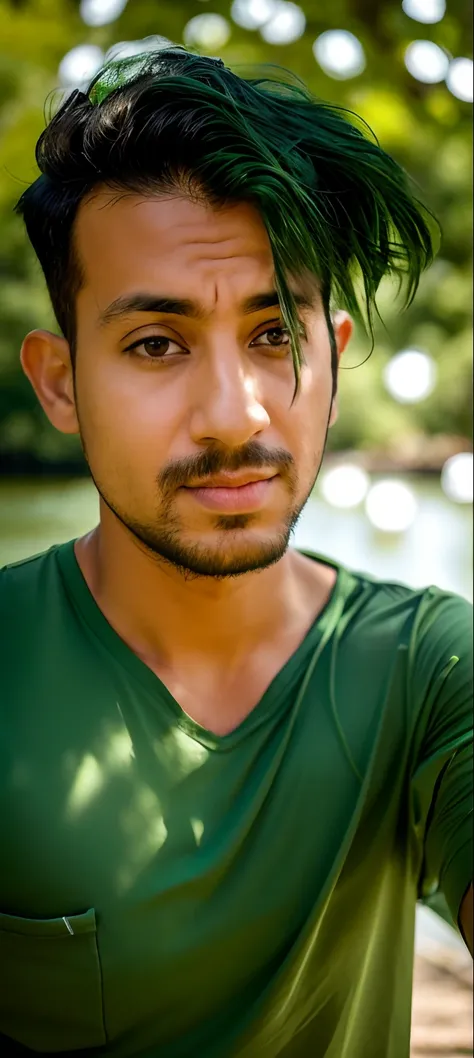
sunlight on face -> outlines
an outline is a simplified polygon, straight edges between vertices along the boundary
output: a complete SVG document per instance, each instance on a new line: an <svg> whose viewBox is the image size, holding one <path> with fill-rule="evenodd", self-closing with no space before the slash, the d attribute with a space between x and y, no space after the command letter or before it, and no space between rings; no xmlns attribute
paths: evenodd
<svg viewBox="0 0 474 1058"><path fill-rule="evenodd" d="M90 469L105 506L105 515L117 517L149 551L189 576L231 577L268 566L283 557L292 531L316 479L325 446L331 410L332 383L330 345L323 309L316 289L295 288L306 333L300 394L291 407L295 377L289 342L274 292L273 262L267 234L257 210L244 203L218 210L181 198L113 197L103 190L82 205L76 227L76 245L86 278L77 300L78 328L76 394L82 441ZM238 490L222 489L223 473L254 480ZM195 489L193 485L208 485L221 474L215 488Z"/></svg>

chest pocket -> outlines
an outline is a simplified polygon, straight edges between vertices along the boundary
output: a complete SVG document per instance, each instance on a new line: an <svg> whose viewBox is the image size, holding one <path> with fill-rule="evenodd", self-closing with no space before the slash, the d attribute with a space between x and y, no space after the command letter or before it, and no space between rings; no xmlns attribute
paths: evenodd
<svg viewBox="0 0 474 1058"><path fill-rule="evenodd" d="M101 972L97 944L95 911L91 909L84 913L63 918L34 920L0 913L0 1034L41 1053L79 1050L104 1045L106 1041L103 1013Z"/></svg>

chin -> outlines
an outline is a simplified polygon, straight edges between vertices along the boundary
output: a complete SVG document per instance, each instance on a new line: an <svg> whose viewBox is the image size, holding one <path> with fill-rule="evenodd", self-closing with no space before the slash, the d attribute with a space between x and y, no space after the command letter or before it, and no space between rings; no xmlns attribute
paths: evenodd
<svg viewBox="0 0 474 1058"><path fill-rule="evenodd" d="M285 554L289 545L290 529L276 530L272 533L267 530L258 532L254 529L243 529L235 523L242 521L242 516L229 516L224 520L228 523L226 528L199 536L186 538L185 534L170 540L155 541L154 553L173 567L187 576L220 578L234 577L265 569L279 561Z"/></svg>

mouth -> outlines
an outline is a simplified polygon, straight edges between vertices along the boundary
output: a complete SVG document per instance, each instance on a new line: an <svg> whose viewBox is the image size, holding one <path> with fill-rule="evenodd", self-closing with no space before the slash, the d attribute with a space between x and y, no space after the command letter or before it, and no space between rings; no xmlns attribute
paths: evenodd
<svg viewBox="0 0 474 1058"><path fill-rule="evenodd" d="M243 471L239 473L223 473L211 476L203 482L199 482L194 485L186 487L195 488L238 488L264 480L269 480L276 476L276 472L252 471Z"/></svg>
<svg viewBox="0 0 474 1058"><path fill-rule="evenodd" d="M240 478L230 476L210 479L210 483L204 486L186 487L182 490L203 507L223 513L250 513L261 508L267 500L279 475L275 475L259 478L242 475Z"/></svg>

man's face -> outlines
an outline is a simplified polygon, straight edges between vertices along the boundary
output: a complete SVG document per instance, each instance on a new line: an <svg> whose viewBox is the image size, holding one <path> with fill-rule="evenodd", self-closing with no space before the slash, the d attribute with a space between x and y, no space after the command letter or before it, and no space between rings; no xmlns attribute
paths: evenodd
<svg viewBox="0 0 474 1058"><path fill-rule="evenodd" d="M81 205L75 229L76 244L85 279L77 299L76 406L83 446L92 476L105 504L150 551L188 574L221 577L262 569L284 556L290 535L317 477L331 420L332 373L329 334L316 286L294 287L310 304L299 308L306 331L300 393L291 407L295 382L292 355L277 303L266 307L263 298L274 290L272 255L266 231L258 212L247 203L219 210L179 197L115 196L105 189ZM272 479L249 489L193 489L225 474ZM350 336L350 321L346 315L336 327L340 352ZM122 302L139 296L148 300L148 311Z"/></svg>

